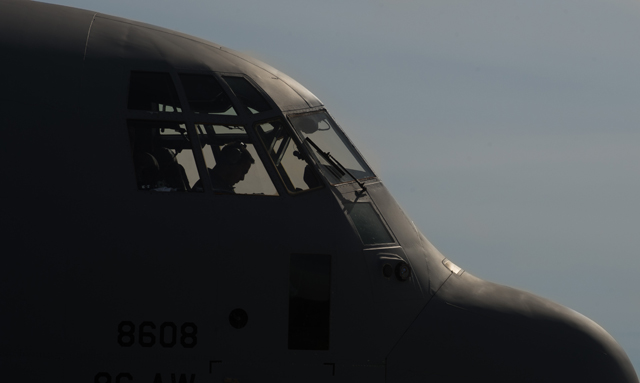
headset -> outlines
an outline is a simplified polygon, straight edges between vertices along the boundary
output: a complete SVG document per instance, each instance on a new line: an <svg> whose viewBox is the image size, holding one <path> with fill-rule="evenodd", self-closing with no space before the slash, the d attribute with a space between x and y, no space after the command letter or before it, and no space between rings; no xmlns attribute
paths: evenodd
<svg viewBox="0 0 640 383"><path fill-rule="evenodd" d="M239 163L244 160L248 160L252 163L256 162L246 148L248 147L244 142L238 141L225 145L222 149L220 153L220 159L219 163L225 165L235 165Z"/></svg>

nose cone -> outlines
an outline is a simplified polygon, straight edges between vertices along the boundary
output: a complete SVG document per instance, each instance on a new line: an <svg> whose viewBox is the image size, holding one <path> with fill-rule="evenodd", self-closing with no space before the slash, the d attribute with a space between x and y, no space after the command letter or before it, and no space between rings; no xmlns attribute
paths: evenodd
<svg viewBox="0 0 640 383"><path fill-rule="evenodd" d="M452 275L428 304L390 354L387 361L387 377L389 382L546 382L607 382L638 382L638 378L626 354L614 339L597 324L579 313L553 302L526 292L484 281L465 272L460 275Z"/></svg>

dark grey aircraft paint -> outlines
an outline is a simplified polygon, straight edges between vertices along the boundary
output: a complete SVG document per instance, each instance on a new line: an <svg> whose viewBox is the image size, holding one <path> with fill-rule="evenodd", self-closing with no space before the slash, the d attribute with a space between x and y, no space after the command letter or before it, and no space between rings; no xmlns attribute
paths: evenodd
<svg viewBox="0 0 640 383"><path fill-rule="evenodd" d="M320 101L300 84L268 65L214 43L150 25L88 11L28 1L0 0L1 89L2 231L0 379L10 382L168 383L175 382L639 382L630 361L615 340L594 322L567 308L531 294L478 279L442 256L413 225Z"/></svg>

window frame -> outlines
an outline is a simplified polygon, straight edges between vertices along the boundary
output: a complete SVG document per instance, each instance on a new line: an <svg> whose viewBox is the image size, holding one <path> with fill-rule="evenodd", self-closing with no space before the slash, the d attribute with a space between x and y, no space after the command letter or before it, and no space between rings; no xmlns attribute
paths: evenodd
<svg viewBox="0 0 640 383"><path fill-rule="evenodd" d="M302 144L299 137L295 132L287 118L283 116L255 121L253 125L254 132L262 145L262 148L268 157L272 167L275 171L282 185L289 195L298 195L313 191L322 189L325 187L326 179L320 175L317 165L311 158L307 152L306 148ZM290 137L305 161L309 166L314 175L319 181L320 185L315 187L297 191L289 189L288 184L283 178L268 150L267 146L260 135L255 130L259 127L257 126L277 120L282 124L284 129L289 133Z"/></svg>
<svg viewBox="0 0 640 383"><path fill-rule="evenodd" d="M365 182L378 179L378 177L372 168L351 140L329 112L324 108L314 108L316 109L289 113L286 114L287 121L289 125L295 133L299 140L303 143L302 139L291 121L292 118L300 117L322 113L326 114L337 130L339 138L343 138L348 150L350 150L358 156L354 159L362 161L371 172L372 176L361 178L354 179L349 176L349 180L337 183L333 183L328 179L327 179L319 168L319 162L315 161L314 156L307 152L307 154L312 160L318 172L322 174L322 178L327 183L335 187L351 183ZM302 145L306 153L308 150L307 145Z"/></svg>

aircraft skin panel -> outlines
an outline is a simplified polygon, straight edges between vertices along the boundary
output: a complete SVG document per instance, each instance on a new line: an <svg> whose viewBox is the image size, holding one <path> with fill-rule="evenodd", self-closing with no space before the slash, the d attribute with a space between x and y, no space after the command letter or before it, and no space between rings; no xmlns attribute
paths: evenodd
<svg viewBox="0 0 640 383"><path fill-rule="evenodd" d="M638 382L628 357L614 339L596 323L576 312L549 300L512 288L481 280L467 272L457 275L453 274L426 307L388 358L388 382L439 381L473 381L481 377L490 377L493 382ZM408 352L419 348L421 352ZM566 368L573 365L580 368Z"/></svg>
<svg viewBox="0 0 640 383"><path fill-rule="evenodd" d="M141 24L122 19L98 15L92 27L87 52L87 59L91 60L136 63L139 68L154 69L178 68L178 70L202 72L211 71L226 73L243 73L249 75L276 103L283 110L294 110L323 105L316 97L296 82L275 70L271 71L269 66L235 51L204 43L186 36L153 29Z"/></svg>
<svg viewBox="0 0 640 383"><path fill-rule="evenodd" d="M367 186L368 193L388 223L395 236L407 255L407 261L415 271L415 276L419 281L426 300L430 299L437 291L447 278L451 275L451 271L444 266L442 262L445 258L418 230L383 184L379 182Z"/></svg>
<svg viewBox="0 0 640 383"><path fill-rule="evenodd" d="M230 72L238 71L234 63L226 59L218 47L192 40L180 35L154 29L130 21L98 14L92 28L87 51L87 57L97 60L117 60L123 62L131 61L142 67L146 66L172 68L181 68L189 70L210 70L211 66ZM206 64L207 59L212 65Z"/></svg>
<svg viewBox="0 0 640 383"><path fill-rule="evenodd" d="M20 65L31 64L37 73L39 60L32 56L37 55L54 67L58 65L62 68L66 66L77 68L85 57L89 59L117 62L121 60L137 62L140 67L153 68L177 68L194 71L211 71L248 74L262 88L269 94L282 110L294 110L322 106L321 102L311 93L294 80L266 64L240 53L192 36L138 22L88 11L36 2L10 2L2 1L0 6L7 7L7 11L2 13L7 18L3 21L3 28L7 28L6 41L0 40L5 47L15 46L23 52L27 46L31 60L20 61ZM26 17L31 25L38 26L24 29ZM11 36L22 36L18 40ZM61 82L69 83L65 77ZM25 54L14 56L22 58ZM14 14L18 17L7 17ZM54 13L59 17L52 17Z"/></svg>
<svg viewBox="0 0 640 383"><path fill-rule="evenodd" d="M94 13L71 8L25 1L1 1L0 6L0 23L2 30L0 41L3 51L3 61L2 66L5 74L2 87L11 91L0 92L0 98L4 100L23 103L53 110L77 110L80 88L82 68L82 59L88 31ZM62 91L69 94L61 95Z"/></svg>
<svg viewBox="0 0 640 383"><path fill-rule="evenodd" d="M472 381L481 376L490 376L493 382L558 382L577 381L638 382L628 357L614 339L594 322L580 314L556 303L523 291L481 280L454 265L445 267L446 260L413 225L386 189L381 184L367 185L369 193L387 220L403 246L421 283L429 288L430 299L425 308L387 358L388 365L387 376L389 382L435 381ZM591 367L580 371L563 368L568 365L584 365ZM422 347L422 352L407 353ZM581 352L571 351L577 347ZM514 351L505 354L505 349Z"/></svg>
<svg viewBox="0 0 640 383"><path fill-rule="evenodd" d="M284 83L305 101L307 105L301 106L297 102L289 104L280 102L281 108L286 111L300 109L304 107L319 107L323 105L321 101L311 92L300 84L294 79L275 68L257 59L240 52L197 37L181 33L156 26L127 19L97 13L97 17L114 21L116 21L167 34L176 38L180 37L215 49L213 50L207 48L206 52L215 52L216 49L226 53L235 58L229 61L230 66L237 62L236 58L239 58L247 63L259 68L268 73L268 75L263 75L264 79L278 80ZM191 51L184 63L189 67L193 64L193 59L198 60L198 55ZM207 67L217 71L228 72L230 70L222 70L223 67L218 62ZM252 71L251 66L243 66L241 73L248 73ZM196 44L192 44L189 49L197 49ZM184 45L184 39L179 43ZM204 57L208 56L205 52ZM179 64L175 67L181 67ZM279 84L273 86L282 86Z"/></svg>
<svg viewBox="0 0 640 383"><path fill-rule="evenodd" d="M33 54L37 54L55 59L64 54L72 54L81 58L90 24L95 12L49 4L27 1L5 1L0 2L0 17L3 33L0 37L0 43L5 48L9 47Z"/></svg>
<svg viewBox="0 0 640 383"><path fill-rule="evenodd" d="M295 80L282 72L261 61L239 52L226 47L221 47L222 50L251 63L263 69L286 84L301 97L305 100L309 107L320 107L324 104L312 93ZM293 110L293 108L288 108L282 107L283 111Z"/></svg>

